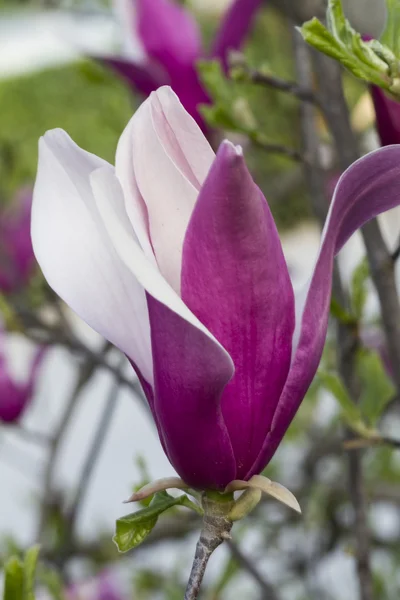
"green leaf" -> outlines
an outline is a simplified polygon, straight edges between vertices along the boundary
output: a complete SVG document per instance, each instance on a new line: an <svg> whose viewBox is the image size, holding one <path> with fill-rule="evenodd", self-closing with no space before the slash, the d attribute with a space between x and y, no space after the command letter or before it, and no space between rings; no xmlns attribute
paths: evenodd
<svg viewBox="0 0 400 600"><path fill-rule="evenodd" d="M349 426L353 427L358 425L362 420L362 416L359 408L351 399L340 377L336 374L322 371L318 371L318 377L322 382L325 388L332 393L340 405L342 416Z"/></svg>
<svg viewBox="0 0 400 600"><path fill-rule="evenodd" d="M125 552L139 545L150 533L156 524L159 516L167 510L175 506L183 506L199 512L199 508L184 494L176 498L169 495L166 491L155 494L149 506L119 519L116 521L116 533L113 539L120 552Z"/></svg>
<svg viewBox="0 0 400 600"><path fill-rule="evenodd" d="M330 311L331 315L335 318L340 322L344 324L349 325L356 324L356 320L355 320L354 316L344 309L338 301L333 297L331 298Z"/></svg>
<svg viewBox="0 0 400 600"><path fill-rule="evenodd" d="M367 260L363 259L354 271L351 283L351 297L352 309L356 319L360 320L362 318L368 294L367 285L369 274L369 268Z"/></svg>
<svg viewBox="0 0 400 600"><path fill-rule="evenodd" d="M16 557L11 557L7 562L5 566L5 579L3 600L23 600L24 575L24 570L21 561Z"/></svg>
<svg viewBox="0 0 400 600"><path fill-rule="evenodd" d="M360 402L360 408L363 416L368 422L371 427L376 425L386 406L395 394L395 388L383 365L380 357L377 352L366 348L363 348L358 351L357 358L357 369L362 385L362 392Z"/></svg>
<svg viewBox="0 0 400 600"><path fill-rule="evenodd" d="M26 552L23 565L24 571L23 599L24 600L35 600L35 595L34 591L36 570L40 547L37 545L31 548Z"/></svg>
<svg viewBox="0 0 400 600"><path fill-rule="evenodd" d="M363 41L360 34L352 28L343 11L341 0L329 0L327 15L327 28L315 17L304 24L299 30L306 42L320 51L338 61L357 77L386 89L390 89L392 81L389 75L395 58L391 51L375 40L373 44ZM388 65L389 56L390 60Z"/></svg>
<svg viewBox="0 0 400 600"><path fill-rule="evenodd" d="M384 45L388 46L392 50L395 55L399 55L400 51L400 0L386 0L387 10L387 18L386 27L380 41Z"/></svg>
<svg viewBox="0 0 400 600"><path fill-rule="evenodd" d="M64 590L64 586L60 576L54 568L47 566L40 565L38 576L40 581L44 586L50 595L53 600L66 600Z"/></svg>

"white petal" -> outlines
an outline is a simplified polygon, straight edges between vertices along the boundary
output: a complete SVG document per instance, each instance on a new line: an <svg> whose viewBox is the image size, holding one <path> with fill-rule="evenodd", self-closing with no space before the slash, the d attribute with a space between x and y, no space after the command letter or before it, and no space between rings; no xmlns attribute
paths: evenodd
<svg viewBox="0 0 400 600"><path fill-rule="evenodd" d="M102 195L122 193L111 166L104 161L82 150L61 129L48 132L40 141L39 164L32 210L32 239L36 257L50 286L92 327L128 355L137 365L146 380L152 385L153 377L149 322L145 292L119 258L108 238L97 210L90 181L90 174L99 167L105 169L116 184L107 186ZM108 200L111 208L115 200L112 196Z"/></svg>
<svg viewBox="0 0 400 600"><path fill-rule="evenodd" d="M161 88L140 106L121 137L117 152L116 163L116 171L124 189L127 211L146 255L150 256L148 239L144 239L147 234L147 221L153 249L161 272L175 290L180 293L180 283L183 242L189 220L195 204L199 190L214 158L214 154L199 128L183 108L174 94L166 88ZM146 205L148 222L143 209L143 199Z"/></svg>
<svg viewBox="0 0 400 600"><path fill-rule="evenodd" d="M150 295L164 305L201 331L218 345L232 363L230 356L210 332L196 317L189 309L153 264L147 259L139 245L127 230L124 215L120 205L117 209L109 203L109 198L104 194L96 194L96 202L105 227L108 232L111 241L124 264L133 274L137 280ZM107 169L102 168L92 174L91 179L96 181L99 190L106 183Z"/></svg>

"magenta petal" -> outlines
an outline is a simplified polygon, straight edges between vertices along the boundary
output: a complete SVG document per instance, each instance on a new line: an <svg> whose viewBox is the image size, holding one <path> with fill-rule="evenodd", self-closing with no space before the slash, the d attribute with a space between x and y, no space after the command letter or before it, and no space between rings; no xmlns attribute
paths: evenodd
<svg viewBox="0 0 400 600"><path fill-rule="evenodd" d="M171 76L176 70L178 65L191 65L201 55L202 47L200 31L194 18L186 9L173 0L137 0L137 25L139 35L148 56L162 65Z"/></svg>
<svg viewBox="0 0 400 600"><path fill-rule="evenodd" d="M213 47L212 56L216 57L221 59L226 70L228 67L228 54L230 50L239 50L241 47L251 27L255 14L262 4L262 0L235 0L227 11L223 19L215 40Z"/></svg>
<svg viewBox="0 0 400 600"><path fill-rule="evenodd" d="M263 449L247 477L260 472L270 460L300 405L316 372L321 357L326 336L329 312L333 263L334 256L354 232L369 220L381 213L400 204L400 145L386 147L375 151L360 159L345 171L337 185L324 231L319 255L310 284L302 297L306 299L304 305L300 299L295 312L299 315L294 338L299 340L286 383L272 422L271 431L266 438Z"/></svg>
<svg viewBox="0 0 400 600"><path fill-rule="evenodd" d="M231 440L237 464L237 477L241 479L256 459L267 433L289 370L294 322L294 300L292 287L277 230L267 203L260 190L254 183L246 167L242 153L226 141L220 148L209 174L201 190L188 227L184 243L182 269L182 299L229 353L235 365L235 376L223 392L222 409Z"/></svg>
<svg viewBox="0 0 400 600"><path fill-rule="evenodd" d="M32 203L32 190L29 188L21 190L13 200L11 205L4 210L0 216L0 290L7 293L16 291L22 286L27 284L35 266L35 261L30 232L31 209Z"/></svg>
<svg viewBox="0 0 400 600"><path fill-rule="evenodd" d="M148 304L151 327L151 334L154 368L154 407L168 456L172 464L182 479L191 486L204 489L211 488L221 489L236 476L236 466L229 437L220 408L221 393L233 374L232 363L217 343L164 305L148 295Z"/></svg>
<svg viewBox="0 0 400 600"><path fill-rule="evenodd" d="M109 57L101 57L100 62L113 70L125 80L132 89L137 91L147 97L153 91L159 87L169 82L169 78L166 72L160 67L150 62L145 64L138 64L128 59Z"/></svg>
<svg viewBox="0 0 400 600"><path fill-rule="evenodd" d="M382 89L376 86L371 86L371 93L374 105L376 117L376 126L382 145L385 146L393 144L398 144L400 141L400 103L388 97Z"/></svg>
<svg viewBox="0 0 400 600"><path fill-rule="evenodd" d="M210 99L200 82L194 65L190 65L185 68L180 68L177 72L173 72L171 76L171 86L187 112L194 118L204 133L207 131L207 127L203 118L199 111L199 104L210 104Z"/></svg>

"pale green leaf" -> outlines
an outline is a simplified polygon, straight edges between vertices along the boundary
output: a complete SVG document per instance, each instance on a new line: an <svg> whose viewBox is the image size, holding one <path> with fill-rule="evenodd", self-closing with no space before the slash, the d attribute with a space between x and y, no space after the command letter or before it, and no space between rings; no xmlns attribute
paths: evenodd
<svg viewBox="0 0 400 600"><path fill-rule="evenodd" d="M362 385L362 392L360 402L361 411L370 426L375 426L389 401L395 396L395 388L383 365L380 357L376 352L366 348L362 348L358 353L357 358L357 369Z"/></svg>
<svg viewBox="0 0 400 600"><path fill-rule="evenodd" d="M23 600L35 600L35 595L34 590L36 569L40 548L38 545L35 545L26 552L23 565L24 571Z"/></svg>
<svg viewBox="0 0 400 600"><path fill-rule="evenodd" d="M387 10L387 16L386 27L381 39L381 43L387 46L392 50L394 54L398 56L400 52L400 0L386 0Z"/></svg>
<svg viewBox="0 0 400 600"><path fill-rule="evenodd" d="M353 312L357 320L362 318L368 294L367 284L369 276L369 268L367 260L364 258L354 271L351 283L351 300Z"/></svg>
<svg viewBox="0 0 400 600"><path fill-rule="evenodd" d="M167 510L175 506L183 506L199 512L199 508L184 494L175 498L164 491L155 494L149 506L119 519L116 521L116 532L113 540L117 546L120 552L125 552L139 545L150 533L156 524L159 516Z"/></svg>
<svg viewBox="0 0 400 600"><path fill-rule="evenodd" d="M5 576L3 600L23 600L24 575L24 570L21 561L16 557L11 557L7 562L5 566Z"/></svg>

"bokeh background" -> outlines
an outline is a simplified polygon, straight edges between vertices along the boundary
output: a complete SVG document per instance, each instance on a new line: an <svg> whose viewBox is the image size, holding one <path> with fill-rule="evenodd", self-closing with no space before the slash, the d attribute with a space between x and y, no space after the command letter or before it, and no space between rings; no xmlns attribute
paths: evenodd
<svg viewBox="0 0 400 600"><path fill-rule="evenodd" d="M40 540L43 554L41 598L70 598L107 600L97 583L107 577L123 599L182 599L199 523L181 513L168 515L144 546L121 558L111 541L115 519L128 512L121 502L144 480L173 475L130 367L94 333L46 290L38 272L18 299L1 298L4 325L10 332L2 340L9 367L18 382L27 379L31 360L41 335L53 339L41 367L35 391L21 419L12 424L0 424L0 561ZM118 21L113 6L104 1L3 0L0 5L0 195L1 206L11 206L21 189L30 189L35 178L38 139L46 130L61 126L82 147L112 162L119 135L142 98L95 58L119 51L125 24ZM352 533L354 515L348 499L345 453L341 444L343 417L339 402L318 377L266 474L289 487L298 496L304 510L302 519L271 501L264 501L247 523L237 526L234 547L221 548L212 560L205 581L204 599L358 600ZM306 280L318 249L320 230L312 215L301 165L285 155L268 152L237 127L222 127L229 138L242 143L255 178L266 194L280 230L291 274L297 286ZM369 448L364 456L373 549L372 560L377 599L397 600L400 592L400 453L390 447ZM293 148L301 147L298 99L243 81L228 81L222 76L213 83L215 94L224 99L228 93L232 109L240 123L262 132L263 140ZM243 49L248 64L265 68L283 78L293 79L292 34L280 13L266 2ZM366 86L345 75L345 88L354 128L365 151L378 146L373 107ZM372 396L384 397L379 417L382 428L394 436L400 432L398 409L393 407L394 390L385 371L373 362L375 389L369 381ZM353 23L363 31L384 28L383 1L347 0L346 8ZM206 41L211 39L230 0L193 0L186 3L196 16ZM68 513L86 476L87 456L106 410L107 429L90 473L89 484L74 516L73 536L68 535ZM355 235L342 252L340 262L344 280L350 288L364 252L361 240ZM379 336L379 307L369 278L362 322ZM392 211L380 219L388 244L395 249L400 230L399 211ZM337 172L330 145L330 137L321 117L318 125L327 166L327 188ZM40 319L25 330L19 319L29 306ZM324 368L336 368L332 335L324 356ZM246 559L256 566L264 581L264 587L244 565ZM139 38L134 49L139 59L143 51Z"/></svg>

